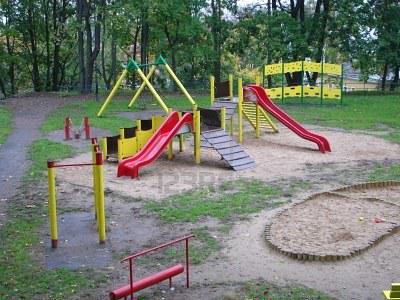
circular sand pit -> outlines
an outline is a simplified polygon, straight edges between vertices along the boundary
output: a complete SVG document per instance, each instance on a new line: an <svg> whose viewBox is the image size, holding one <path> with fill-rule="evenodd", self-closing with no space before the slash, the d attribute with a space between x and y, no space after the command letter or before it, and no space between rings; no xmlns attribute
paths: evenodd
<svg viewBox="0 0 400 300"><path fill-rule="evenodd" d="M331 261L344 259L359 254L395 231L400 228L400 206L393 201L386 201L386 197L391 199L400 199L400 182L383 182L379 183L367 183L343 188L328 192L313 195L302 202L294 205L276 215L266 227L266 240L273 248L286 255L299 260L312 260Z"/></svg>

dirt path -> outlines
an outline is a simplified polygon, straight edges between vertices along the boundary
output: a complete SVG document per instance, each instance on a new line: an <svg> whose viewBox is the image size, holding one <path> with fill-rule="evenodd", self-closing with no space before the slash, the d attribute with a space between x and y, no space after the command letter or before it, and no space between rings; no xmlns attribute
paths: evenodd
<svg viewBox="0 0 400 300"><path fill-rule="evenodd" d="M55 94L34 94L28 97L12 98L7 100L6 105L11 109L13 117L12 122L13 129L6 142L0 146L0 200L0 224L4 224L6 216L4 212L6 202L17 193L20 186L23 175L31 163L28 158L27 151L32 142L41 137L39 129L48 114L55 109L73 101L77 101L77 98L62 98Z"/></svg>

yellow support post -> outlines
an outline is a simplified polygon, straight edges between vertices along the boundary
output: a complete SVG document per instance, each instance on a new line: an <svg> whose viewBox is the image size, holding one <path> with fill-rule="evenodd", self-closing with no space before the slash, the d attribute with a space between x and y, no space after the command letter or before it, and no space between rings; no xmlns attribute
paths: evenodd
<svg viewBox="0 0 400 300"><path fill-rule="evenodd" d="M181 82L170 67L169 66L168 64L165 64L165 67L168 72L170 75L174 80L178 86L192 105L196 105L195 101L193 99Z"/></svg>
<svg viewBox="0 0 400 300"><path fill-rule="evenodd" d="M54 165L55 165L54 161L49 161L47 162L48 172L48 206L50 225L51 243L51 247L53 248L57 248L58 246L58 237L57 214L56 201L55 178L55 174Z"/></svg>
<svg viewBox="0 0 400 300"><path fill-rule="evenodd" d="M168 160L173 160L174 155L173 152L173 139L175 138L172 138L170 143L168 145ZM172 111L171 107L170 109L169 107L169 113L173 112Z"/></svg>
<svg viewBox="0 0 400 300"><path fill-rule="evenodd" d="M97 114L97 117L100 117L103 113L108 105L111 101L113 97L116 93L123 80L126 76L128 74L128 70L126 69L125 69L117 81L112 90L105 101Z"/></svg>
<svg viewBox="0 0 400 300"><path fill-rule="evenodd" d="M106 160L108 154L107 143L107 138L105 137L100 140L100 147L103 154L103 156Z"/></svg>
<svg viewBox="0 0 400 300"><path fill-rule="evenodd" d="M125 137L124 136L124 128L120 128L119 131L118 148L118 162L121 162L123 159L123 148L122 141Z"/></svg>
<svg viewBox="0 0 400 300"><path fill-rule="evenodd" d="M194 125L195 129L194 147L194 151L196 164L200 164L200 148L201 144L200 131L200 111L196 110L195 112L194 110Z"/></svg>
<svg viewBox="0 0 400 300"><path fill-rule="evenodd" d="M185 139L184 141L184 136L185 135L181 134L179 136L179 152L183 152L184 150L184 145Z"/></svg>
<svg viewBox="0 0 400 300"><path fill-rule="evenodd" d="M93 191L98 193L98 223L99 243L101 244L105 243L106 239L105 211L104 190L104 185L103 162L103 158L101 152L97 152L96 155L95 174L96 172L96 184Z"/></svg>
<svg viewBox="0 0 400 300"><path fill-rule="evenodd" d="M96 166L95 168L96 161L97 145L92 145L92 159L93 167L92 165L93 178L94 200L95 214L95 218L97 221L97 226L99 226L98 221L98 198L99 192L97 188L97 184L98 178L97 180Z"/></svg>
<svg viewBox="0 0 400 300"><path fill-rule="evenodd" d="M141 129L141 120L136 120L136 125L137 129L135 130L140 131Z"/></svg>
<svg viewBox="0 0 400 300"><path fill-rule="evenodd" d="M215 99L215 77L211 75L210 78L210 102L211 106L213 106Z"/></svg>
<svg viewBox="0 0 400 300"><path fill-rule="evenodd" d="M238 117L239 143L242 143L243 141L243 91L242 87L243 85L242 78L238 78Z"/></svg>
<svg viewBox="0 0 400 300"><path fill-rule="evenodd" d="M133 97L128 105L128 106L130 109L139 97L143 91L145 86L146 86L146 83L143 81L141 85ZM150 69L148 74L147 75L147 80L151 80L150 79L154 73L156 69L156 66L153 65Z"/></svg>
<svg viewBox="0 0 400 300"><path fill-rule="evenodd" d="M229 97L232 102L233 99L233 75L231 74L230 73L228 77L229 83Z"/></svg>
<svg viewBox="0 0 400 300"><path fill-rule="evenodd" d="M142 69L136 69L136 71L139 75L145 84L156 99L157 101L164 111L168 113L168 108L161 98L152 85L141 70Z"/></svg>
<svg viewBox="0 0 400 300"><path fill-rule="evenodd" d="M259 106L260 105L256 104L256 138L259 138L260 136L260 111Z"/></svg>
<svg viewBox="0 0 400 300"><path fill-rule="evenodd" d="M225 130L226 128L226 109L225 107L221 107L220 115L221 121L221 128Z"/></svg>

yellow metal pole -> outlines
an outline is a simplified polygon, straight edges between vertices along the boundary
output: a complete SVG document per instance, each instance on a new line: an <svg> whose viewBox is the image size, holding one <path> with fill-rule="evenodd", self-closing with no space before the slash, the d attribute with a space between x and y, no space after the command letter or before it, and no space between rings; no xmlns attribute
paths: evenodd
<svg viewBox="0 0 400 300"><path fill-rule="evenodd" d="M229 79L229 96L230 100L233 100L233 75L231 74L230 73L228 77Z"/></svg>
<svg viewBox="0 0 400 300"><path fill-rule="evenodd" d="M99 242L100 244L105 243L106 239L105 211L104 190L103 158L101 152L97 152L96 155L96 162L95 169L96 167L95 174L96 172L97 183L95 187L94 188L95 192L97 188L98 194L98 224Z"/></svg>
<svg viewBox="0 0 400 300"><path fill-rule="evenodd" d="M211 106L213 106L215 98L215 77L211 75L209 81L210 79L210 102Z"/></svg>
<svg viewBox="0 0 400 300"><path fill-rule="evenodd" d="M168 160L172 160L174 156L173 151L173 136L169 144L168 145L168 151L167 156L168 154ZM169 107L169 113L173 112L172 111L171 107L170 109Z"/></svg>
<svg viewBox="0 0 400 300"><path fill-rule="evenodd" d="M260 105L256 104L256 138L259 138L260 136L260 113L259 106Z"/></svg>
<svg viewBox="0 0 400 300"><path fill-rule="evenodd" d="M107 145L107 138L105 137L100 140L100 147L103 154L103 157L106 158L107 158L108 153L107 150L108 152Z"/></svg>
<svg viewBox="0 0 400 300"><path fill-rule="evenodd" d="M184 136L185 135L181 134L179 136L179 152L183 152L184 151L185 143L184 145L185 141Z"/></svg>
<svg viewBox="0 0 400 300"><path fill-rule="evenodd" d="M55 179L55 172L54 168L55 164L52 160L47 162L48 172L48 205L50 225L51 243L51 247L53 248L57 248L58 246L58 236L57 219L56 202Z"/></svg>
<svg viewBox="0 0 400 300"><path fill-rule="evenodd" d="M221 107L220 115L221 121L221 128L225 130L226 128L226 107Z"/></svg>
<svg viewBox="0 0 400 300"><path fill-rule="evenodd" d="M192 105L196 105L196 103L186 89L178 78L173 71L169 66L168 64L165 64L165 67L168 72L174 80L178 86Z"/></svg>
<svg viewBox="0 0 400 300"><path fill-rule="evenodd" d="M156 99L164 111L168 113L168 108L161 98L152 85L146 77L145 75L140 69L136 69L136 71L139 75L145 84Z"/></svg>
<svg viewBox="0 0 400 300"><path fill-rule="evenodd" d="M239 136L239 143L242 143L243 141L243 91L242 87L243 83L242 82L242 78L238 78L238 118Z"/></svg>
<svg viewBox="0 0 400 300"><path fill-rule="evenodd" d="M200 131L200 111L196 110L194 113L194 117L195 133L194 146L195 158L196 164L200 164L201 155L200 152L201 139L200 136L201 132Z"/></svg>
<svg viewBox="0 0 400 300"><path fill-rule="evenodd" d="M119 130L118 147L118 162L120 162L122 161L124 156L123 145L123 141L125 137L124 136L124 128L120 128Z"/></svg>
<svg viewBox="0 0 400 300"><path fill-rule="evenodd" d="M136 130L140 131L141 129L141 120L136 120L136 125L137 129Z"/></svg>
<svg viewBox="0 0 400 300"><path fill-rule="evenodd" d="M96 159L97 145L92 145L92 159L93 165L92 169L93 175L93 188L94 200L95 214L95 218L97 221L97 225L99 225L98 222L98 194L99 192L97 188L97 181L98 181L95 164L96 164Z"/></svg>
<svg viewBox="0 0 400 300"><path fill-rule="evenodd" d="M128 106L130 109L139 97L143 91L145 86L146 86L146 83L143 81L141 85L133 97L128 105ZM150 69L146 77L149 81L150 79L154 73L155 69L156 71L156 66L153 65Z"/></svg>
<svg viewBox="0 0 400 300"><path fill-rule="evenodd" d="M111 101L113 97L116 93L123 80L126 76L128 74L128 70L126 69L125 69L117 81L112 90L105 101L97 114L97 117L100 117L103 113L108 105Z"/></svg>

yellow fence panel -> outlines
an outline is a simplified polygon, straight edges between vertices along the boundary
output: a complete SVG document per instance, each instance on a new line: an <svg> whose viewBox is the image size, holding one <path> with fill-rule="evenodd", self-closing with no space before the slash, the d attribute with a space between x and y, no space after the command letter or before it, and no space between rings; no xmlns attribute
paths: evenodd
<svg viewBox="0 0 400 300"><path fill-rule="evenodd" d="M334 64L330 64L326 63L323 65L324 69L324 73L328 74L337 75L341 76L342 72L342 66L340 65Z"/></svg>
<svg viewBox="0 0 400 300"><path fill-rule="evenodd" d="M303 89L303 93L304 97L320 97L321 87L317 86L304 86Z"/></svg>
<svg viewBox="0 0 400 300"><path fill-rule="evenodd" d="M121 151L121 156L123 159L131 156L137 153L138 152L137 137L132 137L134 138L121 139L119 144L121 148L121 149L118 150Z"/></svg>
<svg viewBox="0 0 400 300"><path fill-rule="evenodd" d="M293 86L289 87L285 87L284 90L284 97L301 97L301 86Z"/></svg>
<svg viewBox="0 0 400 300"><path fill-rule="evenodd" d="M323 90L323 98L326 99L340 99L341 97L341 90L338 88L328 88L324 87Z"/></svg>
<svg viewBox="0 0 400 300"><path fill-rule="evenodd" d="M154 133L152 129L150 130L146 130L136 131L137 140L138 146L138 151L140 151L151 137L153 134Z"/></svg>
<svg viewBox="0 0 400 300"><path fill-rule="evenodd" d="M300 61L295 61L297 62L285 63L284 66L284 71L285 73L289 72L289 73L302 71L302 62Z"/></svg>
<svg viewBox="0 0 400 300"><path fill-rule="evenodd" d="M304 63L304 71L313 72L315 72L320 73L321 71L321 63L307 62L306 60Z"/></svg>
<svg viewBox="0 0 400 300"><path fill-rule="evenodd" d="M272 100L276 100L281 99L282 95L282 89L280 86L279 88L275 88L265 89L267 93L267 94Z"/></svg>
<svg viewBox="0 0 400 300"><path fill-rule="evenodd" d="M282 65L280 62L279 64L275 64L265 65L264 71L264 75L272 75L281 74L282 72Z"/></svg>

